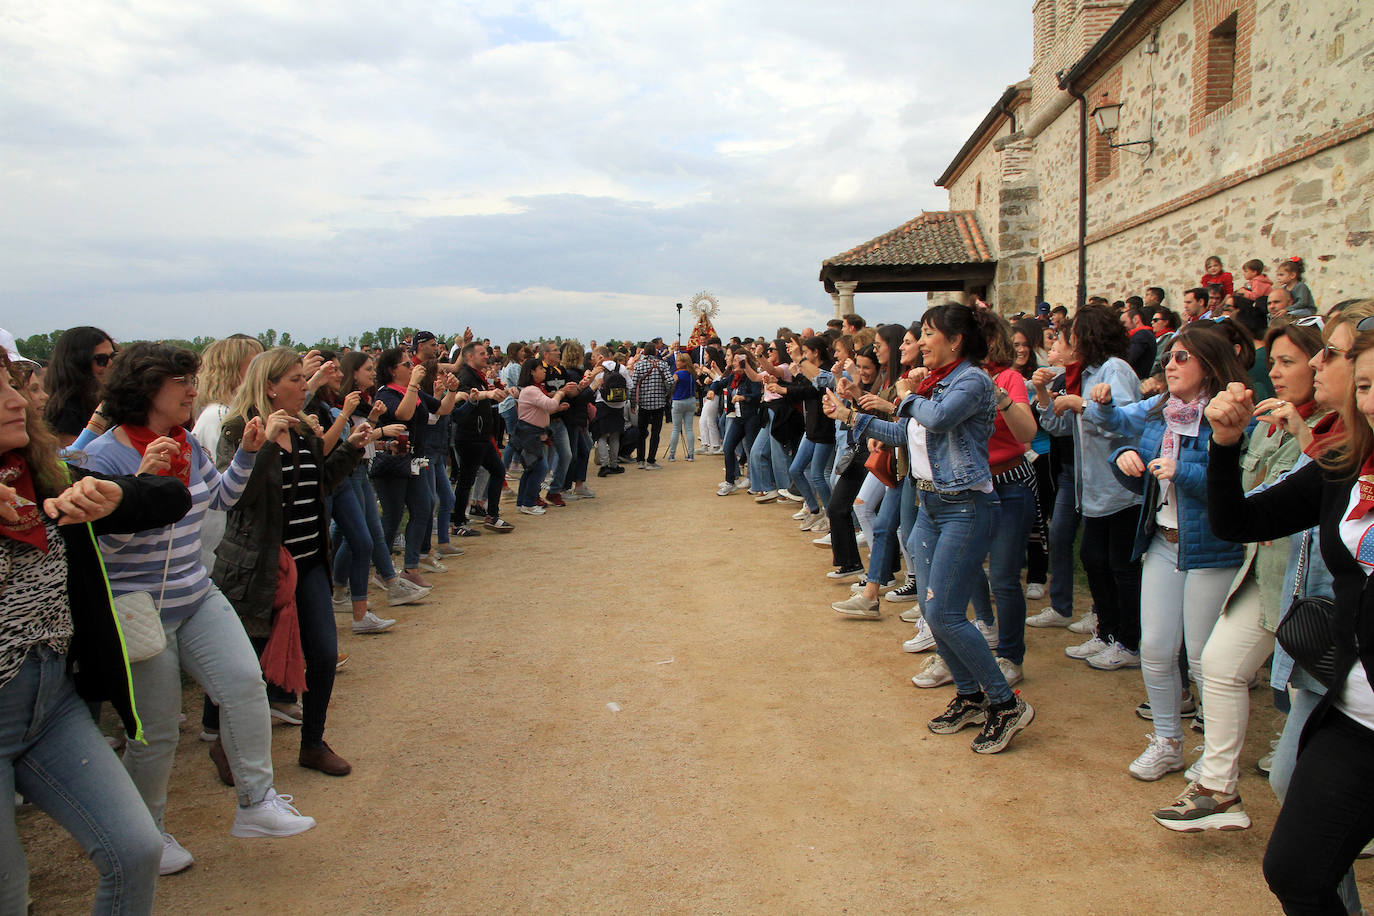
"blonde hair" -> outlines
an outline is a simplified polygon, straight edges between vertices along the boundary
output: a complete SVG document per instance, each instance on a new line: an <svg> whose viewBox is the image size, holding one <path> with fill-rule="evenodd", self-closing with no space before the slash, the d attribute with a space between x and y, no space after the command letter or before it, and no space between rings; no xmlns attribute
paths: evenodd
<svg viewBox="0 0 1374 916"><path fill-rule="evenodd" d="M1374 316L1374 299L1364 299L1347 306L1325 326L1323 338L1329 342L1334 330L1344 324L1350 324L1354 342L1344 357L1352 362L1352 378L1339 409L1342 431L1329 441L1317 460L1323 469L1335 475L1344 477L1355 474L1374 449L1374 431L1357 406L1353 373L1353 363L1358 356L1374 348L1374 330L1357 332L1355 327L1362 319Z"/></svg>
<svg viewBox="0 0 1374 916"><path fill-rule="evenodd" d="M563 366L577 367L581 367L585 356L585 350L581 343L575 340L569 340L564 342L561 353L561 362Z"/></svg>
<svg viewBox="0 0 1374 916"><path fill-rule="evenodd" d="M193 416L198 416L207 407L213 404L229 404L241 381L240 374L243 360L262 352L263 346L257 339L245 336L235 336L212 342L202 353L199 374L198 394L194 405Z"/></svg>
<svg viewBox="0 0 1374 916"><path fill-rule="evenodd" d="M265 420L275 410L267 393L268 385L277 382L294 367L301 364L301 354L290 348L276 347L258 354L251 362L240 386L234 395L226 420L233 417L241 417L246 421L255 416L260 416ZM298 419L305 420L304 413L296 413Z"/></svg>
<svg viewBox="0 0 1374 916"><path fill-rule="evenodd" d="M855 348L856 353L869 346L874 344L878 335L878 331L876 327L872 326L866 326L853 335Z"/></svg>

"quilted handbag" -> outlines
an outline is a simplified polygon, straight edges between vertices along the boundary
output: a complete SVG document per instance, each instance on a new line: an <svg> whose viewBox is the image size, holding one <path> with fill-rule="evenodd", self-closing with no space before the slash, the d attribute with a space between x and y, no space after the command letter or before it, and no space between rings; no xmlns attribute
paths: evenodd
<svg viewBox="0 0 1374 916"><path fill-rule="evenodd" d="M168 552L164 565L162 589L155 603L151 593L142 591L123 594L113 600L129 663L134 663L149 659L161 653L166 647L166 638L161 619L159 607L164 596L175 528L169 534Z"/></svg>
<svg viewBox="0 0 1374 916"><path fill-rule="evenodd" d="M1323 597L1305 597L1300 595L1301 587L1305 580L1304 567L1310 545L1310 530L1305 533L1296 573L1293 600L1289 609L1275 631L1276 640L1292 658L1329 690L1335 682L1335 629L1334 625L1335 605L1331 599Z"/></svg>

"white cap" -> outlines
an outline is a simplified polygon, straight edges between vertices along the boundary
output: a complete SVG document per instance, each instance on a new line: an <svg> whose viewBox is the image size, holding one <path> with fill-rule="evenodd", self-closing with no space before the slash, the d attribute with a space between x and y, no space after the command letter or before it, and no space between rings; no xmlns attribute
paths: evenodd
<svg viewBox="0 0 1374 916"><path fill-rule="evenodd" d="M0 345L4 350L10 362L34 362L21 355L18 351L16 342L13 334L4 329L0 329Z"/></svg>

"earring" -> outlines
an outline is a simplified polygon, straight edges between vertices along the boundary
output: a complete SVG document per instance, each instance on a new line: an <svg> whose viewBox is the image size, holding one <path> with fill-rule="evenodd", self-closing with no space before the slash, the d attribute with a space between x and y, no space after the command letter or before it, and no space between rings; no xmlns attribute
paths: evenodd
<svg viewBox="0 0 1374 916"><path fill-rule="evenodd" d="M274 400L275 398L275 393L273 392L269 392L268 394L269 400Z"/></svg>

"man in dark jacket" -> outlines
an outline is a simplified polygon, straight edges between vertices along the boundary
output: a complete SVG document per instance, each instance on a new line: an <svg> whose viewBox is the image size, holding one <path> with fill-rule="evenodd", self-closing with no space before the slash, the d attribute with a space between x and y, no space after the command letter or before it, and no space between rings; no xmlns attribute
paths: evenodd
<svg viewBox="0 0 1374 916"><path fill-rule="evenodd" d="M458 455L459 470L453 511L458 525L456 535L473 537L479 533L470 525L467 513L472 489L479 468L485 468L489 475L484 526L490 530L503 533L514 529L500 517L499 508L505 469L494 441L498 403L508 392L493 387L486 379L488 351L483 343L471 342L462 349L463 365L458 374L459 391L469 392L469 400L454 411L453 434Z"/></svg>

